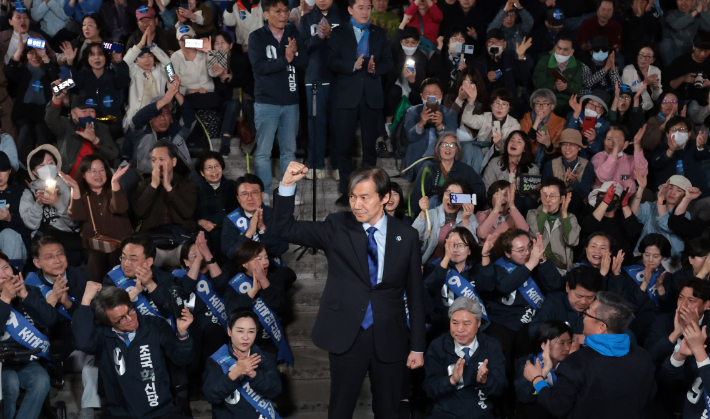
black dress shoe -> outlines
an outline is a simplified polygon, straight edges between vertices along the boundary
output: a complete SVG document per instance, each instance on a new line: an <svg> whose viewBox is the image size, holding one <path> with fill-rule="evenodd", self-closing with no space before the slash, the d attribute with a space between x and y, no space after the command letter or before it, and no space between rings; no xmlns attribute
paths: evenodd
<svg viewBox="0 0 710 419"><path fill-rule="evenodd" d="M380 158L392 158L392 154L389 150L388 152L386 145L384 141L378 141L376 147L377 157Z"/></svg>
<svg viewBox="0 0 710 419"><path fill-rule="evenodd" d="M345 207L349 207L349 199L347 195L346 194L342 194L335 202L336 206Z"/></svg>

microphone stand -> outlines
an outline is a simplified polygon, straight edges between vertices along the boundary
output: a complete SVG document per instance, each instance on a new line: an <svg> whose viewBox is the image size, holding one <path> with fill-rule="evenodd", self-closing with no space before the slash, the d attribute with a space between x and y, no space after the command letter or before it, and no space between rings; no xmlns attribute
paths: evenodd
<svg viewBox="0 0 710 419"><path fill-rule="evenodd" d="M312 109L312 124L314 132L313 135L313 145L311 158L313 167L312 168L313 172L312 179L312 221L315 222L317 217L316 203L317 193L317 173L316 164L317 155L316 151L317 147L317 137L318 133L317 124L317 92L319 83L313 83L311 86L312 99L311 103ZM296 260L299 262L310 248L314 256L317 252L317 249L305 246L301 246L295 250L296 252L301 251Z"/></svg>

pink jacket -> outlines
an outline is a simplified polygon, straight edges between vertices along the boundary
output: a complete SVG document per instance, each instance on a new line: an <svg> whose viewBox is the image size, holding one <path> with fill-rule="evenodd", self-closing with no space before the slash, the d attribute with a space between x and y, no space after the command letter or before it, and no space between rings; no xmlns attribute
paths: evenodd
<svg viewBox="0 0 710 419"><path fill-rule="evenodd" d="M429 8L426 14L422 16L423 20L422 25L424 29L424 34L421 33L419 22L418 7L415 2L412 2L405 12L405 14L413 16L407 26L411 26L415 28L420 32L420 36L424 36L436 45L439 31L439 26L443 19L443 15L442 13L435 3Z"/></svg>
<svg viewBox="0 0 710 419"><path fill-rule="evenodd" d="M617 181L624 189L629 187L630 193L635 193L636 189L635 174L635 169L639 169L644 174L648 174L648 163L644 156L643 151L636 151L633 156L624 153L621 157L609 155L603 151L596 154L591 160L596 174L594 186L594 190L598 188L605 182L610 181Z"/></svg>

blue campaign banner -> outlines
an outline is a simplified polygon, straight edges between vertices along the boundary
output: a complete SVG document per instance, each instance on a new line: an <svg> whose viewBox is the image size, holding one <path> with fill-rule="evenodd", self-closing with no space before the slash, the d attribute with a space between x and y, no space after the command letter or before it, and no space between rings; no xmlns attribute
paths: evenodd
<svg viewBox="0 0 710 419"><path fill-rule="evenodd" d="M275 419L281 419L277 412L275 410L271 401L258 395L249 385L249 381L245 380L238 388L240 393L260 414L266 418ZM210 357L219 364L222 369L223 373L228 374L230 370L236 366L236 360L229 354L228 345L225 344Z"/></svg>
<svg viewBox="0 0 710 419"><path fill-rule="evenodd" d="M250 223L250 219L245 216L241 208L238 208L227 216L230 221L244 234L249 229ZM258 234L254 234L251 239L254 241L260 241Z"/></svg>
<svg viewBox="0 0 710 419"><path fill-rule="evenodd" d="M659 304L657 295L656 284L657 280L662 274L665 270L662 265L655 271L657 272L652 272L652 276L648 283L646 292L647 292L651 300L657 305ZM638 265L632 266L622 267L627 274L640 286L644 281L644 271L645 267Z"/></svg>
<svg viewBox="0 0 710 419"><path fill-rule="evenodd" d="M535 356L535 360L539 360L540 365L544 370L544 366L543 353L541 352ZM553 368L552 370L551 368L550 372L553 384L553 385L556 384L557 378L556 374Z"/></svg>
<svg viewBox="0 0 710 419"><path fill-rule="evenodd" d="M520 286L518 290L529 304L535 309L538 310L541 306L545 299L541 291L533 279L530 278ZM506 261L502 258L501 258L495 262L495 264L501 266L510 274L517 266L510 262Z"/></svg>
<svg viewBox="0 0 710 419"><path fill-rule="evenodd" d="M138 312L143 315L148 315L165 318L174 330L176 328L175 323L172 318L166 318L160 314L157 310L155 310L146 297L141 293L139 293L136 298L135 303L135 307ZM127 291L133 290L136 284L135 280L128 279L123 272L119 264L107 273L115 285Z"/></svg>
<svg viewBox="0 0 710 419"><path fill-rule="evenodd" d="M482 318L487 321L489 321L484 304L480 297L477 293L474 286L462 277L454 270L450 269L446 277L446 285L459 297L466 297L478 302L482 309Z"/></svg>
<svg viewBox="0 0 710 419"><path fill-rule="evenodd" d="M228 318L224 301L213 289L210 280L205 275L201 274L198 277L196 288L196 293L225 328L227 328ZM181 278L187 275L187 271L183 270L175 270L171 273L176 277Z"/></svg>
<svg viewBox="0 0 710 419"><path fill-rule="evenodd" d="M34 325L28 321L25 317L14 309L11 308L11 313L5 325L5 331L9 333L11 337L28 349L34 349L41 348L42 352L37 354L49 360L48 352L50 344L48 338L36 329Z"/></svg>
<svg viewBox="0 0 710 419"><path fill-rule="evenodd" d="M54 289L43 283L39 277L36 273L32 272L27 277L25 280L25 284L31 285L37 287L42 293L45 299L45 301ZM62 315L71 320L72 318L66 309L61 303L57 303L57 311ZM71 301L75 303L75 299L70 296L68 296Z"/></svg>
<svg viewBox="0 0 710 419"><path fill-rule="evenodd" d="M261 298L257 297L253 303L252 309L256 313L265 329L278 348L278 360L284 359L289 365L294 366L293 356L287 343L284 335L283 330L277 317L266 305ZM242 272L229 281L229 285L240 294L246 294L252 287L253 281Z"/></svg>

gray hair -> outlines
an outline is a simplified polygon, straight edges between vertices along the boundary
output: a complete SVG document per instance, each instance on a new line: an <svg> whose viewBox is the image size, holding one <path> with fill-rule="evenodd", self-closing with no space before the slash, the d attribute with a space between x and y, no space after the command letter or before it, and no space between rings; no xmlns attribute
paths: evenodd
<svg viewBox="0 0 710 419"><path fill-rule="evenodd" d="M372 180L375 186L375 191L382 200L387 194L391 194L392 187L390 178L385 169L377 166L371 166L369 167L362 167L352 173L349 179L347 187L348 195L349 196L356 185L367 180Z"/></svg>
<svg viewBox="0 0 710 419"><path fill-rule="evenodd" d="M92 301L91 304L95 317L101 324L108 326L113 326L113 325L105 311L124 305L130 309L134 306L130 298L128 292L121 288L112 286L102 288Z"/></svg>
<svg viewBox="0 0 710 419"><path fill-rule="evenodd" d="M557 106L557 99L553 91L549 89L545 88L535 90L530 97L530 106L534 111L534 103L536 99L545 99L549 101L553 106L553 108Z"/></svg>
<svg viewBox="0 0 710 419"><path fill-rule="evenodd" d="M151 98L146 105L146 106L156 103L164 98L164 96L163 96L158 95ZM168 104L167 106L169 107L171 113L172 113L174 109L173 100L171 100Z"/></svg>
<svg viewBox="0 0 710 419"><path fill-rule="evenodd" d="M434 158L437 162L441 160L440 151L440 147L446 137L453 137L456 142L457 152L456 150L455 160L461 160L463 157L463 152L461 143L454 131L445 131L440 134L437 139L434 146Z"/></svg>
<svg viewBox="0 0 710 419"><path fill-rule="evenodd" d="M605 323L610 334L622 334L628 328L634 317L634 313L632 305L623 298L615 293L605 291L601 291L596 294L596 299L600 303L595 311L595 317L597 317Z"/></svg>
<svg viewBox="0 0 710 419"><path fill-rule="evenodd" d="M452 304L449 308L448 313L450 319L456 311L464 310L473 314L478 322L480 323L482 318L482 309L479 303L471 298L465 297L458 297Z"/></svg>

